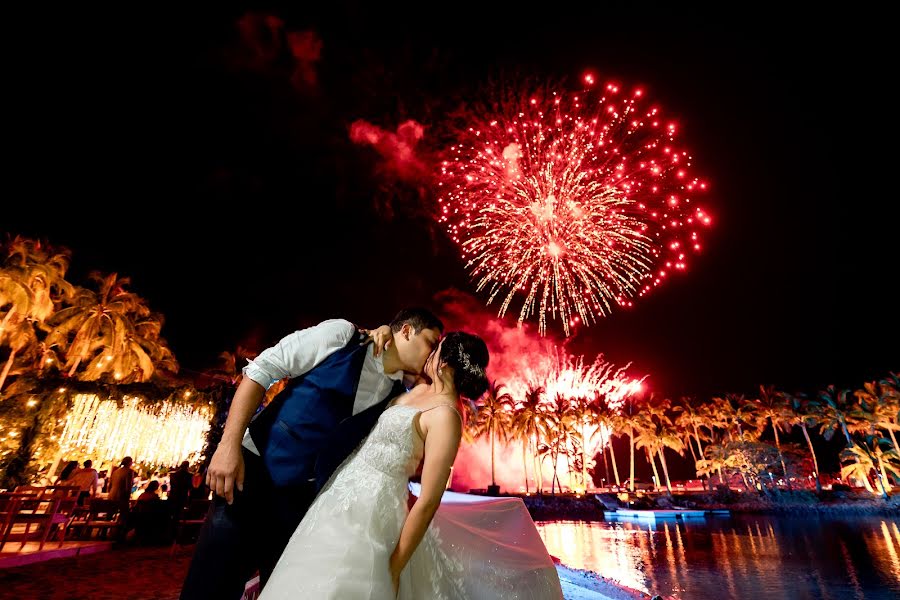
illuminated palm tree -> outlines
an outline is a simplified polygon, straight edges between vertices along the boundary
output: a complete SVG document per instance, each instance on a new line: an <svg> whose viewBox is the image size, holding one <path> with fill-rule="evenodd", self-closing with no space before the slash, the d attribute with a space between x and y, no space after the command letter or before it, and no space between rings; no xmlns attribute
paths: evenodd
<svg viewBox="0 0 900 600"><path fill-rule="evenodd" d="M555 494L556 486L562 489L558 474L558 465L560 454L565 454L567 462L567 468L571 466L569 460L568 447L577 431L569 399L558 393L546 409L548 443L553 472L553 477L551 481L551 493Z"/></svg>
<svg viewBox="0 0 900 600"><path fill-rule="evenodd" d="M523 449L523 471L525 475L525 481L526 493L529 493L527 470L527 451L530 450L537 491L542 492L542 479L540 465L538 459L537 446L538 440L545 428L545 420L543 406L542 408L544 387L536 386L526 390L524 400L515 408L512 424L512 433L515 438L521 441Z"/></svg>
<svg viewBox="0 0 900 600"><path fill-rule="evenodd" d="M871 414L874 426L878 429L888 433L895 450L900 454L900 448L895 433L900 430L900 390L893 387L889 379L879 382L865 382L863 389L855 391L855 395Z"/></svg>
<svg viewBox="0 0 900 600"><path fill-rule="evenodd" d="M29 317L41 323L54 312L55 305L74 294L74 286L64 279L71 260L71 251L64 248L57 248L42 242L17 236L8 243L3 263L3 269L16 275L31 292L33 299Z"/></svg>
<svg viewBox="0 0 900 600"><path fill-rule="evenodd" d="M637 449L644 449L653 471L655 484L658 489L663 482L659 475L654 458L659 447L660 442L654 429L652 420L648 414L640 413L634 416L633 424L636 434L634 438L634 444ZM633 488L633 478L631 482Z"/></svg>
<svg viewBox="0 0 900 600"><path fill-rule="evenodd" d="M769 422L773 429L776 447L783 472L789 491L792 487L781 448L778 432L782 429L789 433L793 423L793 412L788 405L784 395L776 390L774 386L770 385L766 386L760 385L760 397L752 402L757 404L755 413L758 419L758 429L760 434Z"/></svg>
<svg viewBox="0 0 900 600"><path fill-rule="evenodd" d="M630 449L630 468L629 491L635 492L634 482L635 476L635 435L639 434L644 422L637 404L633 396L629 396L627 400L620 406L620 424L628 430Z"/></svg>
<svg viewBox="0 0 900 600"><path fill-rule="evenodd" d="M854 447L854 443L851 438L848 423L851 419L850 414L853 410L848 399L848 390L838 390L834 385L830 385L819 393L819 420L820 432L826 440L830 441L838 428L843 433L849 449ZM862 479L867 490L875 494L867 476ZM859 459L857 453L851 452L846 457Z"/></svg>
<svg viewBox="0 0 900 600"><path fill-rule="evenodd" d="M705 436L700 429L704 424L706 420L702 407L698 407L695 400L689 397L682 397L677 406L673 407L673 411L676 415L674 423L678 429L684 433L685 441L690 450L695 463L699 458L703 456L703 449L701 439L701 435ZM697 446L699 450L699 456L695 453L693 445L691 441L692 438L696 440Z"/></svg>
<svg viewBox="0 0 900 600"><path fill-rule="evenodd" d="M593 414L594 422L600 432L607 432L606 437L605 444L601 443L601 451L606 461L604 446L608 446L613 467L614 478L617 486L621 485L612 439L612 432L619 429L618 424L621 418L616 411L612 409L606 399L599 394L597 394L594 401L595 407Z"/></svg>
<svg viewBox="0 0 900 600"><path fill-rule="evenodd" d="M595 405L586 397L580 396L573 399L570 403L570 407L572 424L576 434L576 439L580 441L581 449L581 480L586 494L588 487L587 465L588 445L593 437L594 431L588 432L588 427L596 420L594 415L595 411Z"/></svg>
<svg viewBox="0 0 900 600"><path fill-rule="evenodd" d="M870 472L875 470L884 500L888 498L887 487L887 472L900 477L900 455L893 449L885 450L882 446L890 444L887 439L874 436L867 436L865 440L856 442L841 452L842 467L841 472L842 477L853 477L861 480L868 484ZM870 485L866 485L867 490L874 493Z"/></svg>
<svg viewBox="0 0 900 600"><path fill-rule="evenodd" d="M671 495L671 481L664 450L668 449L673 451L678 455L683 456L685 443L679 430L667 416L656 423L656 434L659 441L659 446L657 450L663 469L669 494Z"/></svg>
<svg viewBox="0 0 900 600"><path fill-rule="evenodd" d="M506 441L508 434L508 427L511 422L513 413L513 400L511 395L505 391L506 385L494 381L489 386L488 390L479 401L478 410L473 423L473 438L477 439L484 435L488 435L491 443L491 486L496 489L495 472L495 439Z"/></svg>
<svg viewBox="0 0 900 600"><path fill-rule="evenodd" d="M704 454L704 458L698 461L697 466L697 473L702 476L705 475L710 483L710 489L712 492L712 475L718 472L720 483L728 485L722 470L728 465L728 455L723 445L715 443L711 443L705 449Z"/></svg>
<svg viewBox="0 0 900 600"><path fill-rule="evenodd" d="M0 389L1 391L18 353L27 352L32 355L37 352L38 337L34 327L43 323L52 313L57 303L70 296L74 288L64 278L70 259L70 252L65 249L60 250L46 244L17 236L4 246L0 274L0 344L10 346L10 353L0 375Z"/></svg>
<svg viewBox="0 0 900 600"><path fill-rule="evenodd" d="M822 489L819 468L816 453L810 438L808 428L815 428L819 423L818 417L819 409L819 405L816 400L807 398L802 394L783 394L786 400L793 413L793 423L800 426L808 445L813 462L817 493L821 493Z"/></svg>
<svg viewBox="0 0 900 600"><path fill-rule="evenodd" d="M66 348L68 376L72 377L82 363L86 361L84 380L95 380L105 373L112 371L117 358L121 361L117 354L126 350L129 346L127 341L120 338L132 330L134 319L149 316L149 310L137 295L124 289L131 281L127 278L120 278L115 273L105 276L93 271L89 277L98 284L99 293L83 288L78 289L70 306L57 312L48 322L53 328L46 341Z"/></svg>

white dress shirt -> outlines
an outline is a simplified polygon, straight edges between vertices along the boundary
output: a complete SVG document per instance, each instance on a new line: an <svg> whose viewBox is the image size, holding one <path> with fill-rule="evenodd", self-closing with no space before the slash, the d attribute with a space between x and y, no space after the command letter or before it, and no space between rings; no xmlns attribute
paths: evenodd
<svg viewBox="0 0 900 600"><path fill-rule="evenodd" d="M346 346L356 329L352 323L342 319L331 319L309 328L297 331L286 336L275 345L263 351L242 370L242 374L267 389L276 382L285 378L294 378L307 373L336 351ZM395 381L402 380L404 374L402 370L389 374L384 373L382 356L376 357L372 354L374 346L370 344L366 352L352 411L354 415L380 402L389 392ZM255 454L260 454L251 437L249 429L244 433L243 446Z"/></svg>

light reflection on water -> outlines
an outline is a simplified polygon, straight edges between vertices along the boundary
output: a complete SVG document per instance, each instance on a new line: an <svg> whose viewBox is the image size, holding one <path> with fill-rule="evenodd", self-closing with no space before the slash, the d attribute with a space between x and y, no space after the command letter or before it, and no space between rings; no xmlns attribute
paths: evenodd
<svg viewBox="0 0 900 600"><path fill-rule="evenodd" d="M875 600L900 598L900 519L887 517L787 517L740 515L736 516L650 522L636 518L594 522L538 522L537 526L549 552L570 567L592 570L636 589L682 599L737 598L800 600L805 599L842 600L846 598Z"/></svg>

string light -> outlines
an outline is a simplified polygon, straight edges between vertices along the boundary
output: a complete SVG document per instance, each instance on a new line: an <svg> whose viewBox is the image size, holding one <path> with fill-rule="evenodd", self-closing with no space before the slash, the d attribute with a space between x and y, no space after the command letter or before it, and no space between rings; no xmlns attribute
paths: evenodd
<svg viewBox="0 0 900 600"><path fill-rule="evenodd" d="M69 456L76 453L91 457L95 460L115 462L128 455L143 465L173 465L185 460L192 462L198 459L205 444L205 436L210 427L211 411L208 405L197 406L166 401L149 404L134 396L124 396L121 407L115 400L102 399L95 394L78 394L73 397L73 404L65 419L65 425L59 441L61 456Z"/></svg>

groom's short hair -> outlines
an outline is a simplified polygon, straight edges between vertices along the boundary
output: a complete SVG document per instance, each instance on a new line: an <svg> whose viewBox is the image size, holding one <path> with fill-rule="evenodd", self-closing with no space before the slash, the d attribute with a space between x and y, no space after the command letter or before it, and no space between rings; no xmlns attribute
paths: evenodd
<svg viewBox="0 0 900 600"><path fill-rule="evenodd" d="M417 334L426 329L436 329L443 334L444 326L440 319L427 309L415 307L401 310L394 318L390 324L390 326L393 332L398 332L404 324L409 324Z"/></svg>

